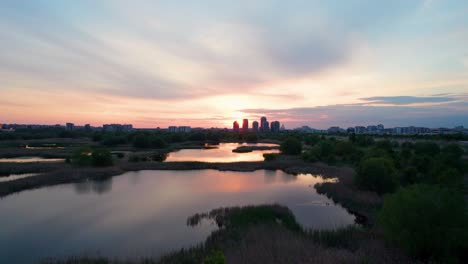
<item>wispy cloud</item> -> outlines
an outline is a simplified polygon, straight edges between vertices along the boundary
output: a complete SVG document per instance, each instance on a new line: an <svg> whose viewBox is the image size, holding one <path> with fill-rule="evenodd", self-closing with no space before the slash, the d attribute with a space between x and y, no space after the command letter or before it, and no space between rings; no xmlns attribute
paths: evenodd
<svg viewBox="0 0 468 264"><path fill-rule="evenodd" d="M423 97L417 96L377 96L375 97L359 98L362 100L372 104L379 104L402 105L406 105L426 103L438 103L451 102L456 100L456 97L440 96Z"/></svg>

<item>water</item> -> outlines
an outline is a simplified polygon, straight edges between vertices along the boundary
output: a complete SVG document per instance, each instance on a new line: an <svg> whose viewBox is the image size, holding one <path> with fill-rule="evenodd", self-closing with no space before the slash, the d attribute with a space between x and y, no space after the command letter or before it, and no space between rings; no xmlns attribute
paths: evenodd
<svg viewBox="0 0 468 264"><path fill-rule="evenodd" d="M65 160L66 159L58 158L52 158L32 157L16 157L14 158L0 158L0 163L10 162L17 163L21 163L40 162L64 162Z"/></svg>
<svg viewBox="0 0 468 264"><path fill-rule="evenodd" d="M336 228L354 223L354 216L324 196L317 194L312 186L324 179L310 175L294 176L278 171L232 172L222 172L214 170L201 170L199 171L147 171L131 172L103 181L61 185L25 191L0 199L0 263L33 263L45 257L56 257L94 255L125 258L129 257L156 256L201 242L216 228L215 224L206 222L200 226L192 227L186 225L187 217L219 207L279 203L289 207L303 226L313 228Z"/></svg>
<svg viewBox="0 0 468 264"><path fill-rule="evenodd" d="M266 153L279 153L279 150L255 150L251 152L243 153L236 153L231 151L235 149L240 146L279 146L275 144L258 143L254 144L246 143L220 143L217 148L211 149L184 149L170 153L166 159L166 161L188 161L211 162L229 162L252 161L264 161L263 154Z"/></svg>
<svg viewBox="0 0 468 264"><path fill-rule="evenodd" d="M25 178L36 176L41 174L37 173L26 173L24 174L9 174L11 175L4 177L6 176L0 176L0 182L6 182L15 180Z"/></svg>

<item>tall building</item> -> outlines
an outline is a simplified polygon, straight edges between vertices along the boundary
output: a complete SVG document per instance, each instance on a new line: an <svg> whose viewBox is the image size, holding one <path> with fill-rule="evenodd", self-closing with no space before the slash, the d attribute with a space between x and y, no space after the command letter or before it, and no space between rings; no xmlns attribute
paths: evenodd
<svg viewBox="0 0 468 264"><path fill-rule="evenodd" d="M253 132L258 132L259 130L259 125L258 121L254 121L252 124L252 128Z"/></svg>
<svg viewBox="0 0 468 264"><path fill-rule="evenodd" d="M248 132L249 128L248 119L243 119L242 127L242 131L244 132Z"/></svg>
<svg viewBox="0 0 468 264"><path fill-rule="evenodd" d="M271 123L271 132L276 133L280 131L280 122L278 121L274 121L272 122Z"/></svg>
<svg viewBox="0 0 468 264"><path fill-rule="evenodd" d="M239 125L237 121L234 121L233 124L233 131L238 132L239 132Z"/></svg>
<svg viewBox="0 0 468 264"><path fill-rule="evenodd" d="M169 132L174 132L174 133L178 131L178 130L177 126L169 126L168 129Z"/></svg>
<svg viewBox="0 0 468 264"><path fill-rule="evenodd" d="M91 125L90 124L86 124L84 127L85 130L87 131L91 131Z"/></svg>
<svg viewBox="0 0 468 264"><path fill-rule="evenodd" d="M269 124L266 117L261 117L260 127L260 131L263 132L268 132L269 130Z"/></svg>
<svg viewBox="0 0 468 264"><path fill-rule="evenodd" d="M66 129L69 130L73 130L74 128L74 124L72 123L66 123Z"/></svg>

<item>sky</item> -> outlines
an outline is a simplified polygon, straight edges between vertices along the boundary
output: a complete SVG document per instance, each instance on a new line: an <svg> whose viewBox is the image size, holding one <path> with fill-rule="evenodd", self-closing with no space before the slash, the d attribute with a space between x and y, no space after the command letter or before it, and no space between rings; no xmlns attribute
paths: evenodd
<svg viewBox="0 0 468 264"><path fill-rule="evenodd" d="M26 1L2 0L0 4L0 123L59 124L70 122L77 124L131 123L136 127L146 128L185 125L196 127L231 127L233 121L245 118L254 121L265 115L270 121L277 120L291 128L307 125L314 128L343 127L381 123L388 127L415 125L433 127L468 126L468 1L418 0L377 1L373 0L340 1L290 0L187 1L177 0L164 1L84 0L77 1L45 0Z"/></svg>

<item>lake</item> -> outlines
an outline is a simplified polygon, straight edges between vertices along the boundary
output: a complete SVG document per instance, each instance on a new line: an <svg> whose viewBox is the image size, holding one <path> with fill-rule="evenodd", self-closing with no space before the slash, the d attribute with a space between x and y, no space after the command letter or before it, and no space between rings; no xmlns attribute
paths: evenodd
<svg viewBox="0 0 468 264"><path fill-rule="evenodd" d="M266 153L279 153L279 150L256 150L251 152L243 153L231 152L238 147L243 146L265 146L269 147L274 146L278 146L277 144L257 143L221 143L218 145L209 145L209 147L214 147L216 148L198 149L184 149L169 153L165 161L188 161L211 162L226 162L257 161L264 161L263 154Z"/></svg>
<svg viewBox="0 0 468 264"><path fill-rule="evenodd" d="M215 224L207 220L199 226L191 227L186 225L186 221L189 216L221 207L277 203L288 206L302 225L309 228L330 229L353 224L355 217L323 195L319 195L312 186L325 180L311 175L290 175L280 171L230 172L222 172L214 170L202 170L198 171L148 171L130 172L103 181L61 185L20 192L0 199L0 263L33 263L45 257L59 257L83 255L96 255L127 258L147 256L156 256L203 242L210 233L217 228Z"/></svg>

